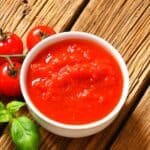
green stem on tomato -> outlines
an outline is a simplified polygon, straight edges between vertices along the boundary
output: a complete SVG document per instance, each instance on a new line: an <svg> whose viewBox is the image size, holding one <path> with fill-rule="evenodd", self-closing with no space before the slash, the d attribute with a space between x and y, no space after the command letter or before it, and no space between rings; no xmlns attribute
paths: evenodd
<svg viewBox="0 0 150 150"><path fill-rule="evenodd" d="M35 33L35 35L37 35L41 37L42 39L42 40L48 37L48 35L43 32L39 30L38 29Z"/></svg>
<svg viewBox="0 0 150 150"><path fill-rule="evenodd" d="M48 37L46 34L40 31L39 33L42 39L42 40Z"/></svg>
<svg viewBox="0 0 150 150"><path fill-rule="evenodd" d="M15 64L12 62L12 60L10 59L10 57L5 57L5 58L8 61L9 65L7 66L8 74L13 77L16 77L17 76L17 73L18 72L15 66ZM9 66L10 65L10 66Z"/></svg>
<svg viewBox="0 0 150 150"><path fill-rule="evenodd" d="M1 41L5 41L7 37L7 34L3 32L3 31L0 27L0 39Z"/></svg>
<svg viewBox="0 0 150 150"><path fill-rule="evenodd" d="M0 35L4 34L3 33L3 31L1 27L0 29Z"/></svg>
<svg viewBox="0 0 150 150"><path fill-rule="evenodd" d="M14 54L12 55L0 55L0 57L6 58L7 57L11 58L14 57L26 57L26 54Z"/></svg>
<svg viewBox="0 0 150 150"><path fill-rule="evenodd" d="M11 57L6 56L8 57L5 57L8 62L13 70L14 66L14 65L11 59L9 58Z"/></svg>

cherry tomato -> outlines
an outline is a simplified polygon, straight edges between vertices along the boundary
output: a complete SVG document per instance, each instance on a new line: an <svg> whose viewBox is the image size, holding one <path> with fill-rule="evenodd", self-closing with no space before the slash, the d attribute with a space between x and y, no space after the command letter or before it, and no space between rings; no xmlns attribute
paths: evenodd
<svg viewBox="0 0 150 150"><path fill-rule="evenodd" d="M10 97L16 97L21 95L20 85L19 80L21 65L19 62L17 62L13 63L13 67L8 63L7 62L0 65L0 95L4 95Z"/></svg>
<svg viewBox="0 0 150 150"><path fill-rule="evenodd" d="M1 28L0 31L0 55L7 55L18 54L22 54L23 52L23 43L22 41L16 34L9 32L4 33ZM1 65L4 61L5 62L3 58L0 58L0 63Z"/></svg>
<svg viewBox="0 0 150 150"><path fill-rule="evenodd" d="M29 50L33 47L43 39L47 37L56 33L51 27L45 26L37 26L35 27L28 33L26 41L27 47Z"/></svg>

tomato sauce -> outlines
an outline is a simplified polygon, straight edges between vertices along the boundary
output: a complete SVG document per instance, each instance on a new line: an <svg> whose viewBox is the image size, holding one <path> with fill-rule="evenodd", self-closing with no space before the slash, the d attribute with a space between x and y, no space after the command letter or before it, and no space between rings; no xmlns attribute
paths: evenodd
<svg viewBox="0 0 150 150"><path fill-rule="evenodd" d="M73 40L65 40L52 45L48 47L39 54L31 63L28 70L27 83L27 89L30 97L33 103L43 114L52 119L59 122L69 124L83 124L90 123L97 120L101 119L110 113L117 104L121 96L123 87L123 79L121 71L119 66L117 62L112 55L108 53L104 47L90 41L71 39Z"/></svg>

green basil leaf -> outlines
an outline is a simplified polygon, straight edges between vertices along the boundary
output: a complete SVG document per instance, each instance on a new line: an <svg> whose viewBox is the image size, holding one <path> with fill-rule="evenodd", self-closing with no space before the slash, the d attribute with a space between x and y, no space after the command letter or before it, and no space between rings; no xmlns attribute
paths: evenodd
<svg viewBox="0 0 150 150"><path fill-rule="evenodd" d="M23 102L17 101L13 101L9 103L6 105L6 108L13 114L14 114L18 111L20 111L18 110L26 104Z"/></svg>
<svg viewBox="0 0 150 150"><path fill-rule="evenodd" d="M4 123L9 122L12 118L12 114L11 116L10 112L5 109L1 110L0 111L0 123Z"/></svg>
<svg viewBox="0 0 150 150"><path fill-rule="evenodd" d="M20 116L22 117L18 117L18 118L13 120L11 127L11 133L12 139L16 146L17 150L38 150L39 145L40 141L40 136L38 128L29 118L25 116Z"/></svg>
<svg viewBox="0 0 150 150"><path fill-rule="evenodd" d="M1 102L0 103L0 110L5 109L5 105Z"/></svg>

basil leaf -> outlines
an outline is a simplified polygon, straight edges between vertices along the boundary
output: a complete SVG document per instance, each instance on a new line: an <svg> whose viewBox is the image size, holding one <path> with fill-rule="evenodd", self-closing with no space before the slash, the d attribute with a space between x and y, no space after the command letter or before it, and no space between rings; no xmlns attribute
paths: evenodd
<svg viewBox="0 0 150 150"><path fill-rule="evenodd" d="M11 116L10 112L5 109L1 109L0 112L0 123L4 123L9 122L12 118L12 114Z"/></svg>
<svg viewBox="0 0 150 150"><path fill-rule="evenodd" d="M13 120L11 127L11 134L13 142L16 144L16 148L19 150L38 150L39 145L40 141L40 135L38 129L38 128L29 118L25 116L22 116L18 118Z"/></svg>
<svg viewBox="0 0 150 150"><path fill-rule="evenodd" d="M0 110L5 109L5 105L1 102L0 103Z"/></svg>
<svg viewBox="0 0 150 150"><path fill-rule="evenodd" d="M6 108L13 114L15 114L19 109L25 105L25 103L23 102L17 101L13 101L11 102L6 105Z"/></svg>

